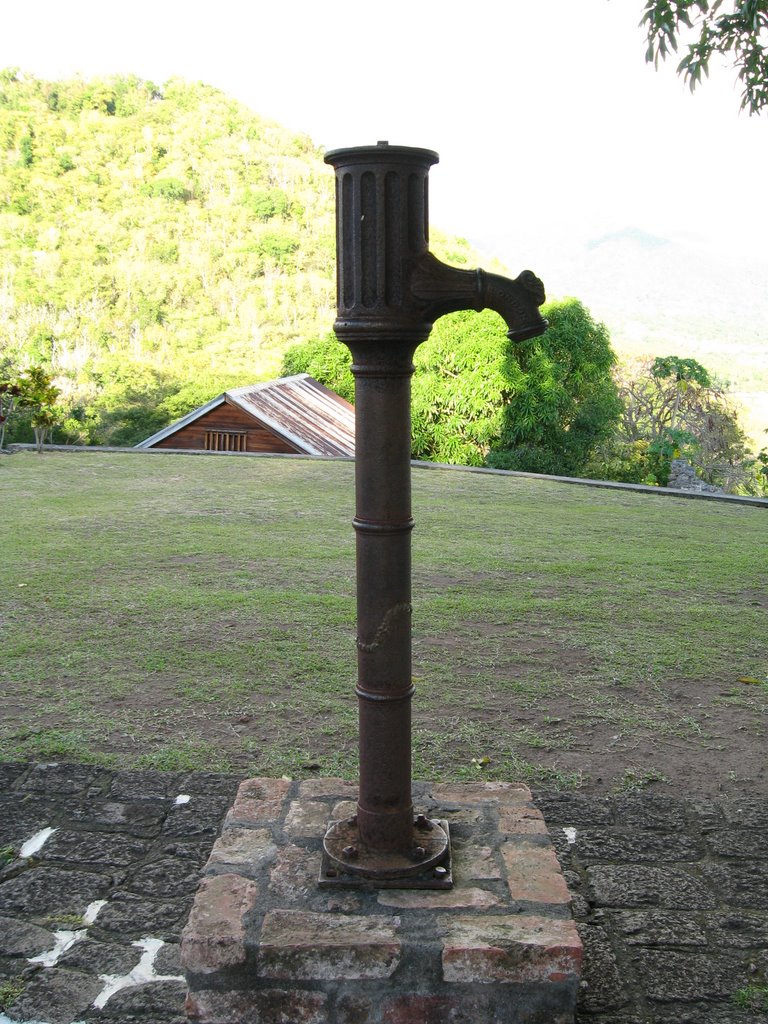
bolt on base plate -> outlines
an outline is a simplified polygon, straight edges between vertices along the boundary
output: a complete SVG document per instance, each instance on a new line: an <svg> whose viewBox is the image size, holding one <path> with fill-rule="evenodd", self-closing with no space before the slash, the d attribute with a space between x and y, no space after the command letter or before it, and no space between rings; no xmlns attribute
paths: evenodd
<svg viewBox="0 0 768 1024"><path fill-rule="evenodd" d="M346 888L369 889L381 888L416 889L451 889L453 884L450 840L448 822L443 819L427 819L422 815L418 815L414 829L414 848L406 854L367 851L360 845L356 819L330 822L323 844L323 853L318 883L320 888Z"/></svg>

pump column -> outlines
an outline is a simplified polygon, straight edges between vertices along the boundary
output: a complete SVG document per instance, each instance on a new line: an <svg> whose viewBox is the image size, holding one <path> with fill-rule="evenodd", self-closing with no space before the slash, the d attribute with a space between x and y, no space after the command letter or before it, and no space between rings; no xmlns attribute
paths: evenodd
<svg viewBox="0 0 768 1024"><path fill-rule="evenodd" d="M376 878L418 873L445 856L448 841L438 824L419 817L420 827L415 829L411 789L411 585L410 384L413 350L428 336L431 324L422 322L409 303L408 277L413 260L427 252L427 175L438 156L434 152L382 145L330 152L325 159L337 168L338 317L333 329L352 352L356 411L356 502L358 695L360 734L360 785L357 816L327 833L324 849L346 871Z"/></svg>

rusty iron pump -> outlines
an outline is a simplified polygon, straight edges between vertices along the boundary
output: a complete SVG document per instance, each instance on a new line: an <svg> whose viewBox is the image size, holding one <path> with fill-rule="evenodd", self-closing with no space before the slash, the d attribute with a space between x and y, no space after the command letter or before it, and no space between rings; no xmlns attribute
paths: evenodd
<svg viewBox="0 0 768 1024"><path fill-rule="evenodd" d="M429 336L434 320L447 313L467 309L495 309L506 321L510 340L524 340L542 334L548 326L538 310L545 297L542 282L529 270L512 280L480 270L467 271L444 265L428 251L428 173L439 156L431 150L377 144L329 152L324 159L336 169L337 253L337 338L351 349L355 382L356 434L356 514L358 658L359 740L359 796L356 815L331 824L325 837L320 886L349 885L443 888L452 885L448 824L414 812L411 789L411 701L413 693L411 661L411 447L410 382L414 349Z"/></svg>

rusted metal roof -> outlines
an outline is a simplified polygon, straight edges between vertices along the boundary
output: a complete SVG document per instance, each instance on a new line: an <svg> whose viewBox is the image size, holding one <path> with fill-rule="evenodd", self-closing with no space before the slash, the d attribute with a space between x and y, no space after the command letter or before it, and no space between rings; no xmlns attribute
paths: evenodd
<svg viewBox="0 0 768 1024"><path fill-rule="evenodd" d="M136 445L137 448L148 448L169 437L208 412L225 402L233 404L290 442L305 454L332 456L355 456L355 420L354 407L340 396L305 373L262 383L231 389Z"/></svg>
<svg viewBox="0 0 768 1024"><path fill-rule="evenodd" d="M305 373L257 385L241 387L225 393L228 399L294 444L307 454L337 456L354 456L355 450L354 406Z"/></svg>

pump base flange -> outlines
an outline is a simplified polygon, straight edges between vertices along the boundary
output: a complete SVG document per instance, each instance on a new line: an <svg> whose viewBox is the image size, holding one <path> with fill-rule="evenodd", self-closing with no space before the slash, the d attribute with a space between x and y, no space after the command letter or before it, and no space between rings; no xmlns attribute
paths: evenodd
<svg viewBox="0 0 768 1024"><path fill-rule="evenodd" d="M414 831L414 851L421 847L423 855L391 853L366 853L359 843L356 823L348 821L331 821L323 843L323 853L318 882L320 888L387 889L426 889L445 890L453 887L451 848L448 822L444 819L431 819L428 823L430 828ZM353 858L344 852L351 847L356 851Z"/></svg>

